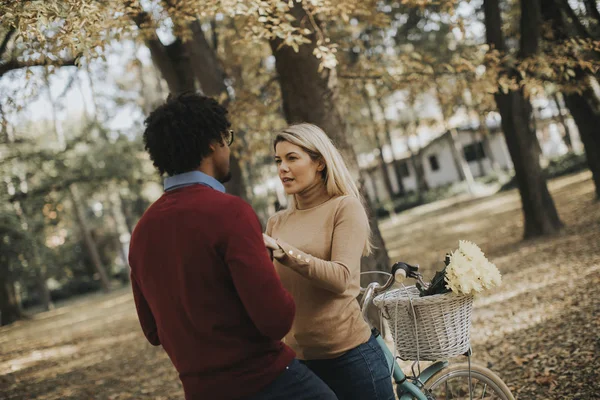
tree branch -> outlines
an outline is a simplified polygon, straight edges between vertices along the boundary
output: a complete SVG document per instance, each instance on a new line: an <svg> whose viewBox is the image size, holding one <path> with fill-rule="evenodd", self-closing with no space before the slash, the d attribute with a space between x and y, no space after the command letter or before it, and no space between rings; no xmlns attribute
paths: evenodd
<svg viewBox="0 0 600 400"><path fill-rule="evenodd" d="M408 15L407 21L402 26L398 28L396 34L394 38L398 41L400 40L404 40L411 30L418 26L418 24L423 18L418 8L413 8L409 10Z"/></svg>
<svg viewBox="0 0 600 400"><path fill-rule="evenodd" d="M16 30L15 28L11 28L7 33L4 38L1 44L0 45L0 57L2 57L4 53L5 52L9 42Z"/></svg>
<svg viewBox="0 0 600 400"><path fill-rule="evenodd" d="M450 76L461 76L470 75L474 73L471 71L446 71L448 70L427 72L422 70L414 70L401 73L387 74L374 74L360 75L349 73L344 73L342 72L338 74L338 78L342 79L351 80L379 80L387 78L418 76L432 77L441 75Z"/></svg>
<svg viewBox="0 0 600 400"><path fill-rule="evenodd" d="M521 16L520 25L521 33L519 54L522 59L537 53L539 48L539 41L541 33L541 10L539 0L521 0Z"/></svg>
<svg viewBox="0 0 600 400"><path fill-rule="evenodd" d="M593 39L593 36L581 22L579 18L575 12L569 4L568 0L559 0L559 5L562 10L566 13L567 17L571 22L572 27L576 30L577 36L581 36L581 37Z"/></svg>
<svg viewBox="0 0 600 400"><path fill-rule="evenodd" d="M486 37L487 43L494 47L497 50L505 52L507 48L504 40L504 36L502 30L502 22L501 13L498 0L484 0L484 12L486 31Z"/></svg>
<svg viewBox="0 0 600 400"><path fill-rule="evenodd" d="M600 12L597 7L596 2L595 0L584 0L585 5L587 12L591 18L593 18L597 27L600 26ZM600 37L597 37L597 39L600 39ZM599 32L594 32L597 33ZM600 35L595 35L598 36Z"/></svg>
<svg viewBox="0 0 600 400"><path fill-rule="evenodd" d="M77 58L61 60L48 60L44 62L36 61L25 61L11 60L7 62L0 65L0 78L6 73L12 70L20 69L29 67L44 66L54 66L58 67L71 66L76 66Z"/></svg>
<svg viewBox="0 0 600 400"><path fill-rule="evenodd" d="M276 75L272 77L261 87L260 92L259 98L261 98L262 99L267 91L271 84L278 81L279 77L280 76Z"/></svg>
<svg viewBox="0 0 600 400"><path fill-rule="evenodd" d="M129 10L129 16L140 30L145 38L145 43L150 51L152 60L156 68L160 71L162 78L166 81L169 88L169 92L174 93L181 92L181 88L179 75L169 56L167 47L162 42L156 33L153 29L153 21L150 15L144 11L138 0L126 0L124 4Z"/></svg>

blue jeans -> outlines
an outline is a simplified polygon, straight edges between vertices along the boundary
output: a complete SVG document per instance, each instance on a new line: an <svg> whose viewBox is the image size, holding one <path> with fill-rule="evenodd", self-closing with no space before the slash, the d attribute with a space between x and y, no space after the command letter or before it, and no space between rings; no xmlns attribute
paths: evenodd
<svg viewBox="0 0 600 400"><path fill-rule="evenodd" d="M395 400L390 371L382 349L378 344L373 334L367 342L347 352L338 358L321 360L308 360L303 362L334 391L339 400Z"/></svg>
<svg viewBox="0 0 600 400"><path fill-rule="evenodd" d="M337 400L336 396L332 390L308 368L297 360L295 358L290 365L269 385L257 394L246 398L246 400Z"/></svg>

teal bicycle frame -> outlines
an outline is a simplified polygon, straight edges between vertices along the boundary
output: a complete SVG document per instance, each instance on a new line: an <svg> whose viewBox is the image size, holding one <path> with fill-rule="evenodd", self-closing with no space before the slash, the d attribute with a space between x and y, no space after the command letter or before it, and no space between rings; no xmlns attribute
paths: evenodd
<svg viewBox="0 0 600 400"><path fill-rule="evenodd" d="M370 307L374 307L373 300L377 291L384 291L389 289L394 280L390 279L386 285L382 287L376 282L371 283L364 291L361 307L364 319L375 332L377 342L382 349L388 363L388 367L393 371L393 376L396 387L396 392L400 400L428 400L426 394L421 390L429 379L435 374L449 365L448 361L438 361L434 363L421 372L418 376L409 379L403 372L381 336L368 316L367 312ZM383 273L389 276L392 274ZM382 273L378 271L374 273Z"/></svg>
<svg viewBox="0 0 600 400"><path fill-rule="evenodd" d="M415 379L415 383L410 382L396 361L380 334L377 331L376 335L376 339L379 345L382 349L388 363L388 367L393 370L393 376L397 391L400 400L412 400L416 399L421 400L428 400L428 399L421 389L427 380L439 371L448 366L448 361L438 361L428 367Z"/></svg>
<svg viewBox="0 0 600 400"><path fill-rule="evenodd" d="M383 286L376 282L370 283L365 290L361 287L360 291L363 296L361 303L361 309L363 318L372 329L377 342L384 354L396 385L396 393L400 400L431 400L433 395L431 390L436 391L441 383L446 382L446 398L448 394L448 381L453 376L468 375L468 388L469 398L473 399L474 391L471 378L472 371L470 357L472 353L470 349L463 354L468 357L468 365L460 364L451 367L447 360L438 361L432 364L422 371L418 368L419 373L415 372L414 363L412 369L413 376L407 377L403 372L396 359L375 327L381 322L369 311L375 311L373 301L376 296L389 290L395 282L401 282L408 276L418 281L421 285L425 285L418 271L418 266L412 266L398 261L392 268L391 274L380 271L371 271L365 273L379 273L388 276L387 282ZM477 379L483 383L483 396L489 387L500 398L507 400L514 400L511 391L501 379L491 371L483 367L476 367L473 372L479 376ZM418 355L415 364L419 364Z"/></svg>

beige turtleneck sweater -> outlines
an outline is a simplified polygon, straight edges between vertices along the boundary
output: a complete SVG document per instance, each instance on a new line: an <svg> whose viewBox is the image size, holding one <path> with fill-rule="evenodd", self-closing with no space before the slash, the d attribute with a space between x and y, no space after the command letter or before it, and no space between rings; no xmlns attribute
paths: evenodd
<svg viewBox="0 0 600 400"><path fill-rule="evenodd" d="M367 216L359 200L351 196L328 197L322 184L311 188L296 199L299 208L291 213L281 212L270 218L265 232L276 240L281 248L273 253L275 266L284 286L292 295L296 304L296 316L292 327L284 341L297 353L297 358L305 360L334 358L367 341L370 335L370 329L362 317L357 299L360 286L360 261L369 230Z"/></svg>

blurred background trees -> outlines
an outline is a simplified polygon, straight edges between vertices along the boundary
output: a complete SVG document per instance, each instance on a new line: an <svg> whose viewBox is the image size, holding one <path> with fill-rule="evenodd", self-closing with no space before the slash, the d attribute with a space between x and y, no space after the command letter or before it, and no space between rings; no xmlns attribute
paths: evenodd
<svg viewBox="0 0 600 400"><path fill-rule="evenodd" d="M3 2L0 6L0 240L0 325L22 318L25 309L50 309L54 302L73 295L128 283L127 251L129 237L144 209L161 194L161 183L140 143L144 117L170 93L197 89L228 106L236 135L232 159L234 178L227 190L251 203L263 221L286 202L272 158L273 133L290 123L304 121L320 125L342 152L366 198L378 251L363 263L364 270L386 270L390 263L377 222L413 206L457 194L476 196L515 186L521 195L525 238L549 235L561 230L562 222L546 186L548 177L582 168L590 168L600 199L600 88L599 83L600 15L596 1L574 0L510 0L435 1L347 0L335 2L145 0L88 2L51 0L42 2Z"/></svg>

